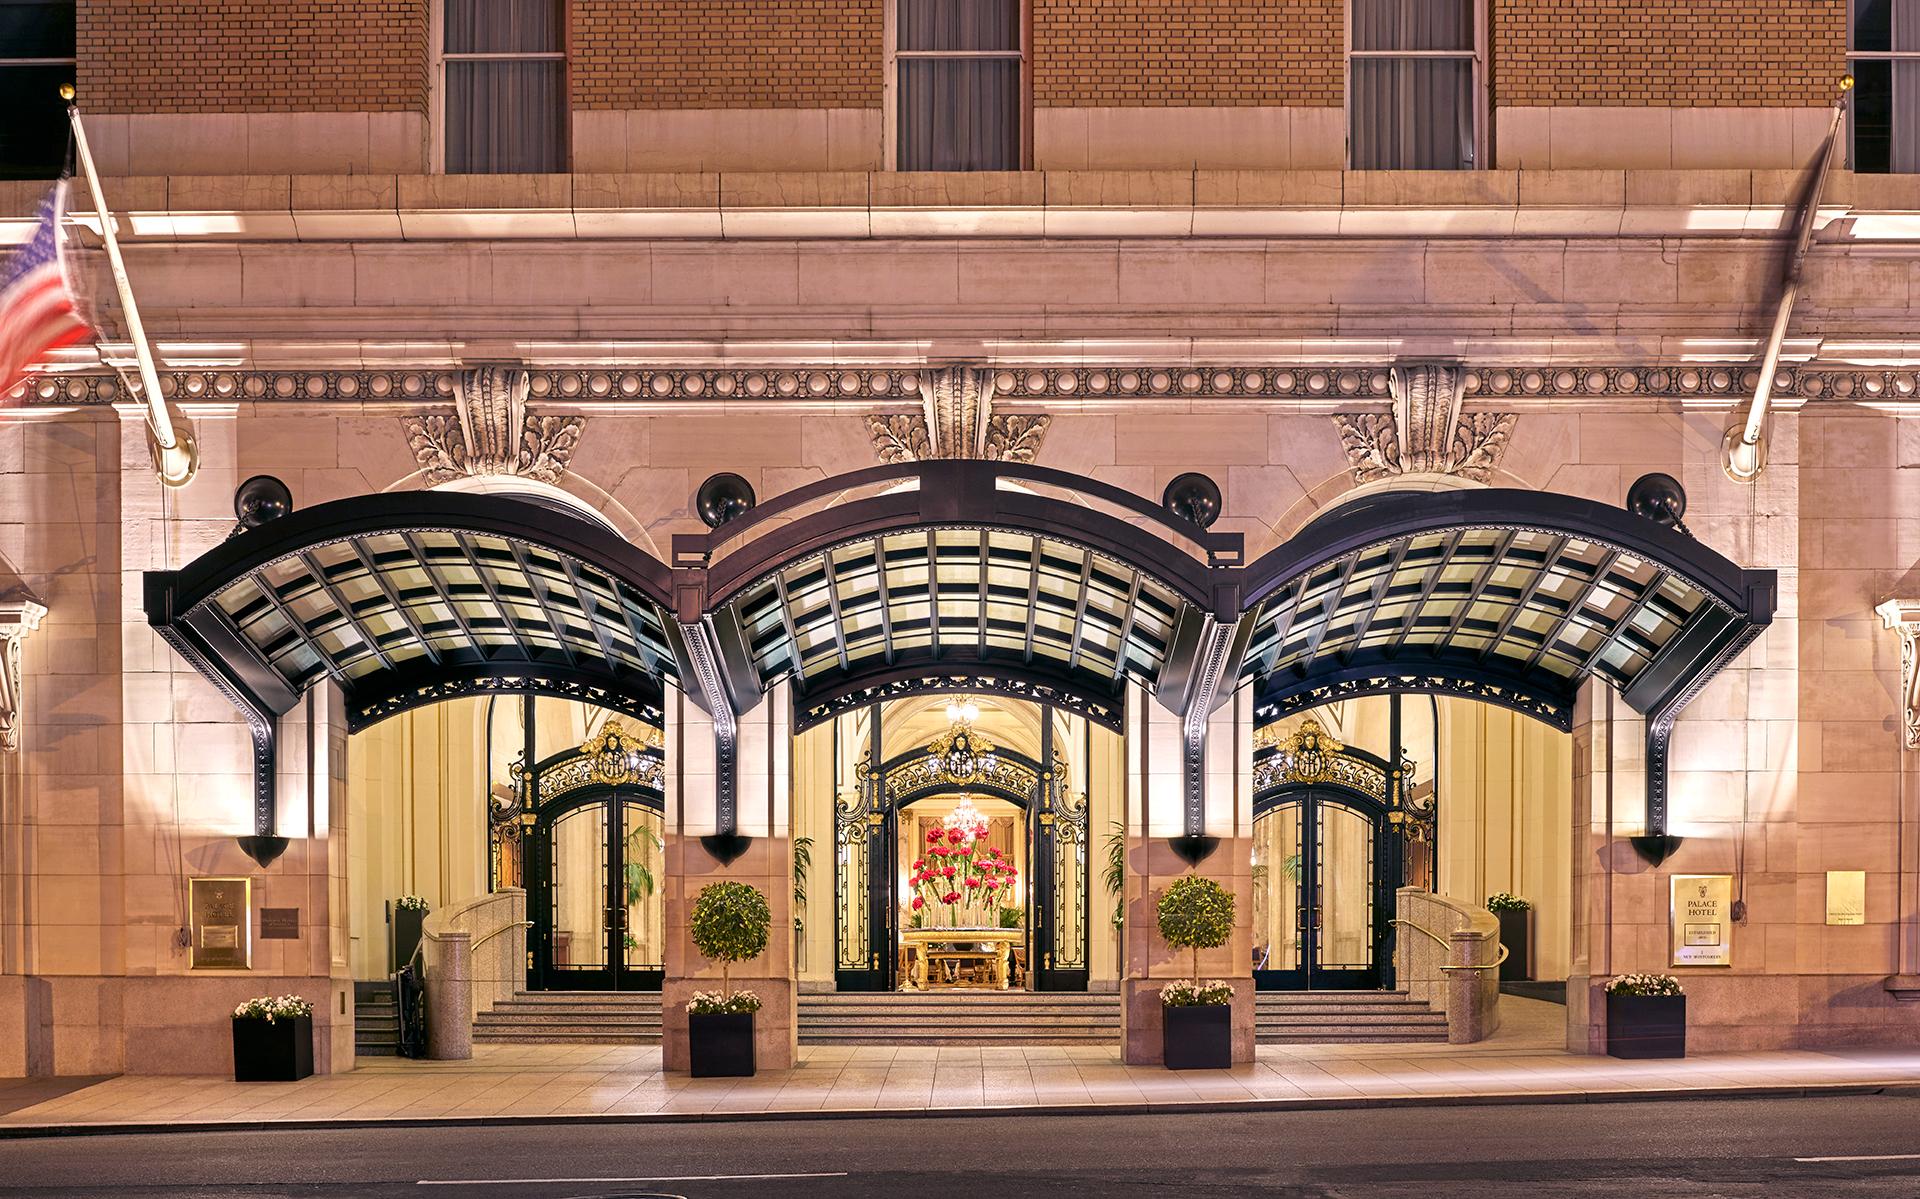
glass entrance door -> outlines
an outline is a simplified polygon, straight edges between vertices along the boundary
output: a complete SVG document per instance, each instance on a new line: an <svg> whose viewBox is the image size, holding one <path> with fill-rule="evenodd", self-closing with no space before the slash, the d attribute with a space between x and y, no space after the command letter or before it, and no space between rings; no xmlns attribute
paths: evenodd
<svg viewBox="0 0 1920 1199"><path fill-rule="evenodd" d="M1255 917L1254 971L1257 988L1268 990L1376 990L1390 983L1390 943L1393 891L1399 877L1389 825L1373 803L1330 788L1299 788L1257 814L1254 827Z"/></svg>
<svg viewBox="0 0 1920 1199"><path fill-rule="evenodd" d="M547 990L659 990L663 979L664 919L660 889L663 842L659 811L612 787L600 794L584 796L540 814L527 844L528 910L531 927L529 987Z"/></svg>

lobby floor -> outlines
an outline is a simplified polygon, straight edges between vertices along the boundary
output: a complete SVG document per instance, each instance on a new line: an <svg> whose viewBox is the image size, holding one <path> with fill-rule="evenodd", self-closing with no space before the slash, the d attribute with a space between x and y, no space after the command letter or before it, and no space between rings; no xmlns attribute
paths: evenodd
<svg viewBox="0 0 1920 1199"><path fill-rule="evenodd" d="M663 1074L659 1047L561 1046L480 1046L465 1063L372 1058L350 1073L283 1083L243 1083L207 1076L123 1076L92 1083L0 1114L0 1131L24 1126L401 1120L584 1116L716 1115L753 1113L1272 1103L1479 1101L1513 1098L1920 1084L1920 1049L1722 1052L1672 1061L1631 1062L1568 1053L1556 1047L1562 1010L1546 1003L1507 997L1500 1034L1477 1045L1262 1046L1255 1062L1226 1071L1178 1072L1122 1065L1115 1048L1047 1047L1003 1048L805 1047L795 1068L744 1079L699 1080Z"/></svg>

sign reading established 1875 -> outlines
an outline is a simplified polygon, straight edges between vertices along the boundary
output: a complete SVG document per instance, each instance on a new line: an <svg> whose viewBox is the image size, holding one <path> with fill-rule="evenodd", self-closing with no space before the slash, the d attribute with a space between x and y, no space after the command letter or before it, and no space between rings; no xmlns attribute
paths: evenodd
<svg viewBox="0 0 1920 1199"><path fill-rule="evenodd" d="M1731 966L1731 927L1732 875L1675 875L1670 878L1671 926L1671 959L1674 966Z"/></svg>

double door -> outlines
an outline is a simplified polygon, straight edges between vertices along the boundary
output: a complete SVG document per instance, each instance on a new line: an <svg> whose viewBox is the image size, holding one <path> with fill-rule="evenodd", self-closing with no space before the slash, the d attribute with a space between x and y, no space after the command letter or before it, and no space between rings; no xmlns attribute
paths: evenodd
<svg viewBox="0 0 1920 1199"><path fill-rule="evenodd" d="M577 795L538 814L526 847L529 932L528 986L536 990L658 991L663 979L662 821L658 809L624 788L607 788L597 794Z"/></svg>
<svg viewBox="0 0 1920 1199"><path fill-rule="evenodd" d="M1258 990L1369 990L1392 984L1391 942L1395 891L1401 878L1398 839L1379 804L1341 788L1304 786L1285 790L1255 814L1255 926L1254 971Z"/></svg>

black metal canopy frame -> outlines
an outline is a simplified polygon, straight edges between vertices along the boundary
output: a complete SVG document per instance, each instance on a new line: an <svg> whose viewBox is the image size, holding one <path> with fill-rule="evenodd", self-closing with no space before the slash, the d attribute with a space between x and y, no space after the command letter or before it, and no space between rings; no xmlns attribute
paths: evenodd
<svg viewBox="0 0 1920 1199"><path fill-rule="evenodd" d="M1250 676L1262 718L1369 692L1439 692L1480 698L1568 728L1577 687L1597 676L1648 719L1649 834L1666 832L1666 755L1677 711L1772 620L1775 575L1743 569L1664 524L1589 500L1528 491L1388 492L1340 506L1249 567L1239 534L1216 533L1110 484L1040 467L976 461L932 461L860 470L796 490L673 543L671 568L586 516L521 497L430 492L389 493L331 502L243 531L179 571L147 575L149 622L245 713L254 732L256 832L274 836L273 725L311 686L330 679L344 690L351 729L453 695L492 692L555 694L656 721L669 678L715 718L719 844L738 852L734 763L738 719L786 678L800 729L877 700L927 693L987 690L1034 699L1118 728L1130 680L1183 720L1186 844L1204 852L1204 754L1208 717Z"/></svg>

